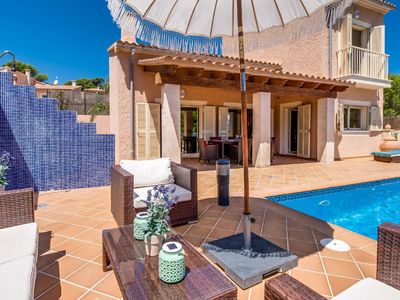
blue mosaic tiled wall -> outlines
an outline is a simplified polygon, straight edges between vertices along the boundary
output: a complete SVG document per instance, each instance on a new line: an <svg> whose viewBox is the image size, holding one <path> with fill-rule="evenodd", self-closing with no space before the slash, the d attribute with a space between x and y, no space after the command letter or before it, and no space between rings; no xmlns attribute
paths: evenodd
<svg viewBox="0 0 400 300"><path fill-rule="evenodd" d="M110 166L114 164L114 147L115 143L113 135L96 134L96 125L92 123L76 123L76 112L58 110L57 100L51 99L36 98L33 86L12 85L12 74L8 72L0 72L0 153L7 150L14 158L7 174L9 181L8 189L14 189L28 187L33 187L37 190L44 191L55 189L69 189L109 185Z"/></svg>

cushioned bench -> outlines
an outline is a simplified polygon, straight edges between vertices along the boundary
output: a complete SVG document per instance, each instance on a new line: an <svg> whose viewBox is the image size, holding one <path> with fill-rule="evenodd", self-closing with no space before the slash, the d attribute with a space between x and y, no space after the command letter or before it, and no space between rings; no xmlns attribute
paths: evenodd
<svg viewBox="0 0 400 300"><path fill-rule="evenodd" d="M148 210L144 202L147 198L148 191L157 185L164 185L175 189L174 196L178 196L178 203L171 209L170 216L170 221L172 226L183 224L198 220L197 185L197 170L186 166L171 162L169 158L162 158L151 160L121 160L120 165L111 167L111 210L115 220L119 226L132 224L136 213Z"/></svg>
<svg viewBox="0 0 400 300"><path fill-rule="evenodd" d="M389 162L400 163L400 150L392 150L394 151L383 152L379 151L373 152L370 154L374 156L374 160L384 162Z"/></svg>

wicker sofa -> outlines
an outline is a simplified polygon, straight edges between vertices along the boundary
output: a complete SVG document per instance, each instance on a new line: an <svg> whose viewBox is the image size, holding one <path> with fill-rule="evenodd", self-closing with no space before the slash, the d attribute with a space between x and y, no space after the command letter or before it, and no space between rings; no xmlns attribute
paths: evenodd
<svg viewBox="0 0 400 300"><path fill-rule="evenodd" d="M35 194L33 189L23 189L4 192L0 192L0 290L0 299L14 299L29 300L34 299L34 291L36 275L36 265L38 253L38 229L37 225L34 221Z"/></svg>
<svg viewBox="0 0 400 300"><path fill-rule="evenodd" d="M132 224L135 217L136 213L141 212L146 210L146 207L135 207L136 188L134 185L135 179L135 175L125 169L120 165L111 167L111 210L114 218L119 226ZM190 197L184 201L180 201L171 209L170 216L170 221L172 226L183 224L195 221L198 219L197 186L197 170L193 168L172 162L171 163L171 169L175 185L185 190L190 191ZM141 172L147 172L144 168ZM147 188L150 189L151 185Z"/></svg>
<svg viewBox="0 0 400 300"><path fill-rule="evenodd" d="M400 299L400 225L385 223L378 227L377 274L377 280L367 278L362 280L333 298L338 300L349 299ZM286 274L282 274L266 282L265 287L265 300L321 300L326 299L315 291L309 288L294 278Z"/></svg>

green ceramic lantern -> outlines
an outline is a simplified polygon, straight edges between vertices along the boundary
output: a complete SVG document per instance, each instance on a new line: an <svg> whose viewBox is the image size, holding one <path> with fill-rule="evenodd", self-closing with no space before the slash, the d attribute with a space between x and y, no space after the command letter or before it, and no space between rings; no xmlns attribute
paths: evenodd
<svg viewBox="0 0 400 300"><path fill-rule="evenodd" d="M148 217L149 219L149 214L146 212L139 212L141 213L137 213L135 218L134 221L134 238L138 240L144 240L145 231L147 227Z"/></svg>
<svg viewBox="0 0 400 300"><path fill-rule="evenodd" d="M159 254L159 277L163 282L170 283L176 283L182 280L185 276L185 258L183 249L181 244L177 242L168 242L163 245L161 250Z"/></svg>

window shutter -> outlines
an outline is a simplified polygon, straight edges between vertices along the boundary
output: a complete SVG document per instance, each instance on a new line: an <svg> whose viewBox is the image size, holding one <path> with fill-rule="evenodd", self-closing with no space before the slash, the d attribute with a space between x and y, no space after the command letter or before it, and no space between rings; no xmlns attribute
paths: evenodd
<svg viewBox="0 0 400 300"><path fill-rule="evenodd" d="M136 159L140 160L149 159L160 158L160 105L156 103L137 103L136 106Z"/></svg>
<svg viewBox="0 0 400 300"><path fill-rule="evenodd" d="M370 50L381 53L385 53L385 27L383 24L382 26L378 26L371 28L370 33L370 41L369 46Z"/></svg>
<svg viewBox="0 0 400 300"><path fill-rule="evenodd" d="M218 108L218 136L228 136L228 107L227 107L222 106Z"/></svg>
<svg viewBox="0 0 400 300"><path fill-rule="evenodd" d="M344 49L351 46L352 44L352 16L353 15L349 14L342 19L340 33L341 41L340 46L341 44L341 49Z"/></svg>
<svg viewBox="0 0 400 300"><path fill-rule="evenodd" d="M204 114L203 125L204 127L203 132L204 140L209 141L209 138L215 136L216 134L216 107L214 106L204 106L204 111L203 109Z"/></svg>
<svg viewBox="0 0 400 300"><path fill-rule="evenodd" d="M379 131L381 128L382 121L381 118L381 112L379 107L375 106L371 106L370 109L370 117L369 119L370 123L369 125L370 129L368 130L373 131Z"/></svg>
<svg viewBox="0 0 400 300"><path fill-rule="evenodd" d="M337 129L341 132L345 131L344 130L345 121L344 118L344 104L339 104L339 108L337 116Z"/></svg>
<svg viewBox="0 0 400 300"><path fill-rule="evenodd" d="M150 103L149 106L149 143L148 158L151 159L155 159L160 157L160 143L161 139L160 128L160 113L161 115L160 105L155 103Z"/></svg>

